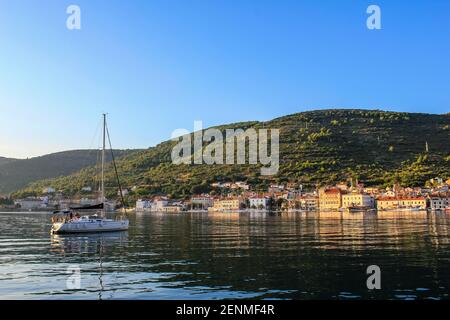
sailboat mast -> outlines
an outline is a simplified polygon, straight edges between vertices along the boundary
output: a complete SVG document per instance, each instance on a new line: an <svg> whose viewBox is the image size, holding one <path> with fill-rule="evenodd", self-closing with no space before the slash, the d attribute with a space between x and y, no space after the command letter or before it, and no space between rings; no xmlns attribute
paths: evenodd
<svg viewBox="0 0 450 320"><path fill-rule="evenodd" d="M105 196L104 179L104 175L105 157L106 137L106 114L103 114L103 139L102 154L101 173L101 202L104 203L105 201Z"/></svg>

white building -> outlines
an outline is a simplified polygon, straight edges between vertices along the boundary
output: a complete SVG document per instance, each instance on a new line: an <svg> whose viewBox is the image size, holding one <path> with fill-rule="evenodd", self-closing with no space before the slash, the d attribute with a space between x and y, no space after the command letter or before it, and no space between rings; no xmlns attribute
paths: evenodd
<svg viewBox="0 0 450 320"><path fill-rule="evenodd" d="M373 197L367 194L361 193L350 193L348 194L343 194L342 197L342 206L343 208L356 207L373 208L375 202Z"/></svg>
<svg viewBox="0 0 450 320"><path fill-rule="evenodd" d="M303 210L311 211L315 211L319 209L319 197L315 195L307 195L299 197L300 207Z"/></svg>
<svg viewBox="0 0 450 320"><path fill-rule="evenodd" d="M250 187L247 183L243 182L237 182L233 185L237 186L235 187L241 189L245 190L249 190L250 188Z"/></svg>
<svg viewBox="0 0 450 320"><path fill-rule="evenodd" d="M82 188L81 191L87 192L91 192L92 190L92 188L90 186L86 186Z"/></svg>
<svg viewBox="0 0 450 320"><path fill-rule="evenodd" d="M151 211L152 212L164 212L168 213L173 212L181 212L186 208L182 202L172 202L165 198L156 198L152 200L154 201L144 199L140 199L136 201L136 211L139 212Z"/></svg>
<svg viewBox="0 0 450 320"><path fill-rule="evenodd" d="M14 203L15 205L20 207L22 209L28 210L39 209L43 209L47 207L47 204L41 199L35 199L27 198L29 199L24 199L16 200Z"/></svg>
<svg viewBox="0 0 450 320"><path fill-rule="evenodd" d="M184 210L184 205L181 201L176 202L172 202L167 199L163 198L154 201L151 210L154 211L169 213L175 213L180 212Z"/></svg>
<svg viewBox="0 0 450 320"><path fill-rule="evenodd" d="M250 208L257 209L266 209L269 205L269 201L270 201L268 197L251 197L250 199L249 197L249 202Z"/></svg>
<svg viewBox="0 0 450 320"><path fill-rule="evenodd" d="M136 201L136 211L141 211L139 212L146 211L150 211L152 208L152 203L150 200L140 199Z"/></svg>
<svg viewBox="0 0 450 320"><path fill-rule="evenodd" d="M161 198L163 199L158 199L154 201L152 206L152 210L157 211L163 211L164 208L168 206L169 202L167 199L165 199Z"/></svg>
<svg viewBox="0 0 450 320"><path fill-rule="evenodd" d="M448 208L450 208L450 198L442 196L430 196L430 206L431 210L444 210Z"/></svg>
<svg viewBox="0 0 450 320"><path fill-rule="evenodd" d="M209 197L211 196L205 196L201 195L199 196L193 196L191 199L191 203L192 209L206 209L213 206L213 198Z"/></svg>

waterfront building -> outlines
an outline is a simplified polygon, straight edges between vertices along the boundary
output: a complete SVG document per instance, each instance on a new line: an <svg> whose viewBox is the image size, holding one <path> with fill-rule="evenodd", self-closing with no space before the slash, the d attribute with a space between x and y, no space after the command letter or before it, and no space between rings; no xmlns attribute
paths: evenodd
<svg viewBox="0 0 450 320"><path fill-rule="evenodd" d="M152 201L145 199L138 199L136 202L136 211L141 212L146 211L150 211L152 207Z"/></svg>
<svg viewBox="0 0 450 320"><path fill-rule="evenodd" d="M184 211L185 207L183 203L179 201L174 201L170 200L165 197L154 197L153 201L145 199L140 199L136 201L136 211L139 212L151 211L154 212L167 212L165 213L179 212Z"/></svg>
<svg viewBox="0 0 450 320"><path fill-rule="evenodd" d="M196 195L191 197L191 208L194 209L200 209L205 210L213 206L214 201L213 200L209 195Z"/></svg>
<svg viewBox="0 0 450 320"><path fill-rule="evenodd" d="M153 202L152 209L154 211L163 211L163 208L169 205L169 201L167 198L163 197L156 197Z"/></svg>
<svg viewBox="0 0 450 320"><path fill-rule="evenodd" d="M44 209L48 206L47 205L42 199L36 198L28 198L24 199L19 199L15 201L14 202L15 206L19 206L21 209L30 210L40 209Z"/></svg>
<svg viewBox="0 0 450 320"><path fill-rule="evenodd" d="M174 204L169 204L171 205L167 205L158 209L157 211L167 213L178 213L184 210L182 205Z"/></svg>
<svg viewBox="0 0 450 320"><path fill-rule="evenodd" d="M302 210L311 211L315 211L319 209L319 197L315 195L305 195L300 197L299 198L300 207Z"/></svg>
<svg viewBox="0 0 450 320"><path fill-rule="evenodd" d="M249 200L249 205L251 209L267 209L270 204L270 198L268 197L261 197L255 196L257 197L250 197Z"/></svg>
<svg viewBox="0 0 450 320"><path fill-rule="evenodd" d="M157 212L174 213L183 211L185 208L182 202L175 202L168 199L164 197L155 197L153 201L145 199L140 199L136 201L136 212L144 212L148 211Z"/></svg>
<svg viewBox="0 0 450 320"><path fill-rule="evenodd" d="M450 194L449 196L439 195L432 195L429 197L430 205L430 209L433 210L443 210L450 209Z"/></svg>
<svg viewBox="0 0 450 320"><path fill-rule="evenodd" d="M243 204L243 202L241 198L224 198L226 199L216 200L215 199L212 210L215 211L233 211L240 210Z"/></svg>
<svg viewBox="0 0 450 320"><path fill-rule="evenodd" d="M385 210L406 209L427 209L427 202L425 197L379 197L377 200L377 206L378 210Z"/></svg>
<svg viewBox="0 0 450 320"><path fill-rule="evenodd" d="M342 193L343 193L339 188L335 187L331 188L321 188L319 191L319 209L322 211L333 211L338 210L341 208L342 204Z"/></svg>
<svg viewBox="0 0 450 320"><path fill-rule="evenodd" d="M374 206L374 198L371 196L367 194L361 193L350 193L346 194L342 194L342 208L358 207L369 208L373 208Z"/></svg>

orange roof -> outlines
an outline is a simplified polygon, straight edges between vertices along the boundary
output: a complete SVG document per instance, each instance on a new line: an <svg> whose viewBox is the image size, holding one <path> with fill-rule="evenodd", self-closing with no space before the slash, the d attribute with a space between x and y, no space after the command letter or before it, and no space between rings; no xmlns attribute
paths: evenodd
<svg viewBox="0 0 450 320"><path fill-rule="evenodd" d="M342 191L338 188L329 188L331 189L327 189L323 192L326 193L328 193L332 194L341 193Z"/></svg>

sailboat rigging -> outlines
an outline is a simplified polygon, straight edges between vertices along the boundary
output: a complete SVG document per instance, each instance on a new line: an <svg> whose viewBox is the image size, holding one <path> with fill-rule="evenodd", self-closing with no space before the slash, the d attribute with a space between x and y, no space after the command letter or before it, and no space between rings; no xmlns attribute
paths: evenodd
<svg viewBox="0 0 450 320"><path fill-rule="evenodd" d="M105 213L105 204L106 200L105 193L105 162L106 140L106 136L108 137L108 141L110 146L114 170L119 188L122 205L125 211L125 204L114 156L106 120L106 114L103 114L103 133L101 159L101 186L99 204L83 207L75 207L65 211L58 211L53 214L63 213L66 217L59 219L52 217L52 227L51 232L59 234L64 233L80 233L97 232L118 231L127 230L129 225L128 219L121 218L115 220L106 218ZM100 215L92 215L80 216L77 210L91 210L94 209L100 209Z"/></svg>

